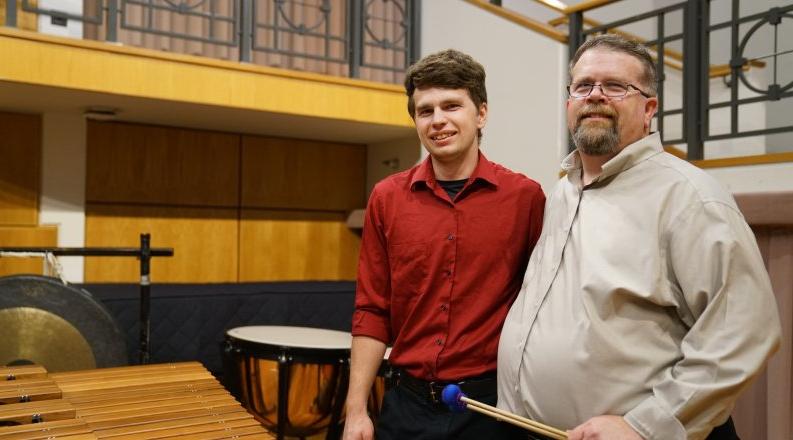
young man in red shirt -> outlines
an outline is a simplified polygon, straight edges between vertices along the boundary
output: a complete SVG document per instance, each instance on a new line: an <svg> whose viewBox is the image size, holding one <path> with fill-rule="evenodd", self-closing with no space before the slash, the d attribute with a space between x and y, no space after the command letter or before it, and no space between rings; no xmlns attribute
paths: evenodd
<svg viewBox="0 0 793 440"><path fill-rule="evenodd" d="M417 166L384 179L374 187L368 203L363 230L352 331L353 335L351 369L344 439L349 440L378 440L482 439L526 438L510 426L474 412L452 413L439 401L442 388L456 382L469 397L494 405L496 401L496 357L500 331L507 312L520 287L527 261L540 233L545 199L539 184L486 159L478 149L488 113L484 68L470 56L451 49L425 57L408 70L405 82L409 112L415 123L419 138L430 156ZM398 371L397 385L386 393L376 429L368 415L366 402L387 345L393 345L389 361Z"/></svg>

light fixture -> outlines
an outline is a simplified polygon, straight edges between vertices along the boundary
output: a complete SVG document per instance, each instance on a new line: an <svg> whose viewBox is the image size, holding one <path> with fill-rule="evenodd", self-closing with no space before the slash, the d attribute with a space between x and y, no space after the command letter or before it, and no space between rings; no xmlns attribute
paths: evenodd
<svg viewBox="0 0 793 440"><path fill-rule="evenodd" d="M110 121L115 120L118 113L119 113L119 109L111 107L101 106L92 106L86 108L83 113L84 117L89 120L100 121Z"/></svg>

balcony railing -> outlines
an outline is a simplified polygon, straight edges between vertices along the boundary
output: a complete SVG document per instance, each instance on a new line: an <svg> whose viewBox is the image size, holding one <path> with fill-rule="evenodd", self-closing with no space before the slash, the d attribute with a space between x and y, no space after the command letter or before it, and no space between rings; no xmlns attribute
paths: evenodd
<svg viewBox="0 0 793 440"><path fill-rule="evenodd" d="M788 69L782 68L782 58L793 54L793 46L790 39L783 38L780 28L783 22L793 23L793 5L771 8L763 12L741 16L740 0L689 0L611 23L587 27L583 9L568 11L569 49L571 56L588 36L608 32L619 32L628 25L640 29L651 29L655 36L643 41L654 50L660 80L658 90L659 108L654 126L661 132L665 144L687 143L687 159L703 159L705 142L756 136L767 136L793 131L793 124L789 124L790 118L776 118L786 121L770 128L765 113L774 113L777 102L793 97L793 77L781 78ZM723 80L712 80L712 65L726 62ZM679 60L667 60L671 47L683 53ZM763 72L749 75L749 66L765 66L751 72ZM759 105L764 105L764 113L751 112ZM716 15L729 15L725 20ZM674 71L682 67L682 75ZM718 7L719 14L711 14ZM680 90L669 89L678 85ZM727 58L719 62L718 56Z"/></svg>
<svg viewBox="0 0 793 440"><path fill-rule="evenodd" d="M16 27L20 14L49 17L53 26L64 26L71 20L82 24L82 34L76 37L256 64L385 82L401 82L405 70L419 55L419 0L83 0L81 13L48 8L44 2L34 3L30 0L21 0L19 8L15 0L6 0L6 26Z"/></svg>

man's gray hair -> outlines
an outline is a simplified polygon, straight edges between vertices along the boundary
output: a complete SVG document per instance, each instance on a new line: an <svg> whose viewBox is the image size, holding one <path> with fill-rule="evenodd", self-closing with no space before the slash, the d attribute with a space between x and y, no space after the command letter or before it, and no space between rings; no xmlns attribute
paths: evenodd
<svg viewBox="0 0 793 440"><path fill-rule="evenodd" d="M624 53L634 57L640 61L644 68L644 73L641 79L642 85L645 89L643 91L655 97L657 90L658 76L655 64L646 46L638 42L613 34L605 34L603 35L598 35L584 42L578 49L569 64L569 74L572 79L572 69L584 53L589 50L599 48Z"/></svg>

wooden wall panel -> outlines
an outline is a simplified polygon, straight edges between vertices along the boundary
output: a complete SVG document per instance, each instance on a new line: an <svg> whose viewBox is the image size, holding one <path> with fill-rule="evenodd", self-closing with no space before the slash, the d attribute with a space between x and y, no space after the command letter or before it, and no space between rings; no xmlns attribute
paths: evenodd
<svg viewBox="0 0 793 440"><path fill-rule="evenodd" d="M131 124L94 122L90 121L87 130L87 165L86 198L88 202L133 203L194 206L235 207L239 202L239 135L194 130Z"/></svg>
<svg viewBox="0 0 793 440"><path fill-rule="evenodd" d="M346 227L344 214L338 213L252 210L243 210L240 227L240 272L239 281L324 280L355 280L360 238Z"/></svg>
<svg viewBox="0 0 793 440"><path fill-rule="evenodd" d="M41 149L41 116L0 112L0 225L23 225L36 226L38 222L38 203L40 183Z"/></svg>
<svg viewBox="0 0 793 440"><path fill-rule="evenodd" d="M151 274L153 282L237 282L238 262L238 222L237 209L157 207L89 204L86 208L86 246L139 246L141 233L151 233L151 247L173 247L174 257L156 257L152 259ZM112 257L89 257L85 263L85 282L137 282L139 278L139 262L134 258Z"/></svg>
<svg viewBox="0 0 793 440"><path fill-rule="evenodd" d="M364 146L289 139L242 136L242 207L247 208L276 208L306 210L348 211L365 206L366 151Z"/></svg>
<svg viewBox="0 0 793 440"><path fill-rule="evenodd" d="M58 231L56 226L0 226L0 247L53 247L57 246L57 235ZM43 272L43 258L35 257L26 258L10 257L2 257L0 260L0 276L19 274L34 274L41 275Z"/></svg>

